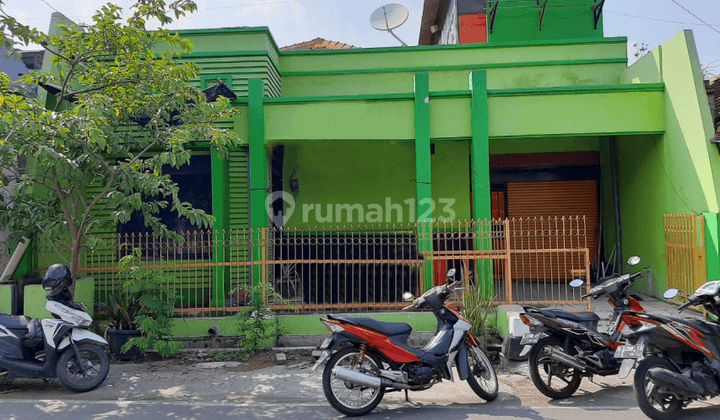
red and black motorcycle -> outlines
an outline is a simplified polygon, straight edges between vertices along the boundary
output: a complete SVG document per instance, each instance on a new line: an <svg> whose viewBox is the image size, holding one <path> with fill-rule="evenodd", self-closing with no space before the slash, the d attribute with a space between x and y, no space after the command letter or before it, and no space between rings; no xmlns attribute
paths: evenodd
<svg viewBox="0 0 720 420"><path fill-rule="evenodd" d="M437 319L438 324L435 335L425 347L418 349L411 347L407 341L412 329L408 323L389 323L361 317L345 317L329 315L321 320L331 334L320 347L323 352L312 370L316 369L327 361L323 374L323 390L330 404L341 413L350 416L364 415L374 409L380 402L385 392L405 390L419 391L427 389L444 379L454 380L452 368L454 363L460 380L467 380L473 391L484 400L492 402L498 395L498 381L494 369L471 329L471 322L457 311L444 305L460 282L452 279L456 270L450 269L447 275L447 284L430 289L402 310L431 310Z"/></svg>
<svg viewBox="0 0 720 420"><path fill-rule="evenodd" d="M604 278L586 294L580 298L592 297L596 299L606 296L614 310L607 333L598 331L599 316L592 312L571 313L563 310L538 308L531 306L525 306L520 318L529 328L530 332L522 338L521 345L526 345L519 356L527 354L531 379L538 390L546 396L556 399L567 398L577 391L584 377L616 375L620 372L621 364L614 356L616 348L625 343L624 326L621 316L625 311L643 311L640 297L629 293L630 288L646 271L636 273L614 274ZM638 265L640 257L634 256L628 259L628 266ZM579 287L586 284L580 279L570 282L571 287Z"/></svg>
<svg viewBox="0 0 720 420"><path fill-rule="evenodd" d="M717 321L709 322L641 313L629 312L621 316L631 331L625 335L630 343L617 349L616 357L623 360L623 368L630 370L635 366L634 389L639 408L649 417L655 420L667 420L676 418L675 412L695 400L702 400L720 395L720 325ZM677 308L680 312L691 306L702 306L713 315L720 316L720 281L715 280L704 284L688 297L688 302ZM678 294L678 289L669 289L663 296L669 300Z"/></svg>

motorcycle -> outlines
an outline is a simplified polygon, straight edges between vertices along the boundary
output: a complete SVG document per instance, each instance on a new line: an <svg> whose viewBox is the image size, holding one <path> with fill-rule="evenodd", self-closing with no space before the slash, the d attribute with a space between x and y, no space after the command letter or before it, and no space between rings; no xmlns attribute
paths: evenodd
<svg viewBox="0 0 720 420"><path fill-rule="evenodd" d="M456 269L450 269L447 274L447 284L429 289L402 311L425 310L433 311L438 323L435 334L428 344L421 349L412 348L407 341L412 329L408 323L388 323L360 317L345 317L330 315L320 320L331 334L320 346L322 352L312 371L326 362L323 374L323 391L330 404L340 413L350 416L364 415L372 410L379 404L385 392L400 391L417 391L426 390L444 379L454 381L452 367L454 362L460 380L467 380L473 392L486 401L493 401L498 395L498 381L494 369L476 337L470 330L472 326L470 321L457 311L445 306L445 302L461 282L452 280Z"/></svg>
<svg viewBox="0 0 720 420"><path fill-rule="evenodd" d="M574 313L562 310L537 308L532 306L525 306L520 318L529 328L530 332L524 335L520 342L524 347L519 356L528 355L528 362L531 379L538 390L546 396L555 399L567 398L574 394L580 386L583 377L604 376L619 374L621 364L614 356L615 350L621 345L625 343L624 330L625 325L620 315L629 310L643 312L640 296L628 294L628 290L645 271L643 270L637 273L614 274L603 279L587 293L582 295L582 299L590 297L596 299L607 296L613 311L608 330L604 333L598 331L599 316L592 312L584 312ZM641 258L633 256L628 259L628 267L639 264ZM577 279L569 283L573 287L579 287L585 284L583 280Z"/></svg>
<svg viewBox="0 0 720 420"><path fill-rule="evenodd" d="M628 312L622 316L624 321L632 330L627 335L629 343L618 349L616 355L629 370L636 368L633 383L634 390L640 409L650 418L656 420L665 420L676 418L674 413L696 400L702 400L720 395L720 325L717 321L709 322L648 314ZM684 292L689 301L678 307L679 312L691 306L703 306L709 313L720 317L720 280L704 283L690 297ZM663 294L666 299L674 298L680 292L676 289L670 289Z"/></svg>
<svg viewBox="0 0 720 420"><path fill-rule="evenodd" d="M0 376L19 378L57 378L68 388L76 392L85 392L96 388L104 381L109 371L109 359L105 350L107 343L102 337L87 330L93 319L86 313L84 304L72 302L72 296L68 288L72 283L72 275L66 265L54 264L49 267L42 281L42 286L47 292L47 302L45 308L57 319L31 319L25 316L17 316L0 314Z"/></svg>

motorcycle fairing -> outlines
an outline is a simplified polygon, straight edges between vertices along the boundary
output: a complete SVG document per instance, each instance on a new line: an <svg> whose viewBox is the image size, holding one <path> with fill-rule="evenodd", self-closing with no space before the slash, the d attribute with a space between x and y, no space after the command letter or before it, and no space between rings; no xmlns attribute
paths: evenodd
<svg viewBox="0 0 720 420"><path fill-rule="evenodd" d="M716 358L717 351L710 343L706 343L705 334L695 327L699 327L688 321L674 317L664 317L643 313L638 313L634 312L623 315L626 324L638 326L637 325L649 324L658 328L677 340L686 345L705 354L711 360ZM635 333L640 333L640 330L636 330Z"/></svg>
<svg viewBox="0 0 720 420"><path fill-rule="evenodd" d="M580 323L566 318L553 318L535 313L527 313L526 311L525 315L533 318L539 321L549 330L555 330L564 333L568 333L581 340L587 341L592 345L610 348L614 350L619 344L618 342L613 342L609 336L588 328L584 323Z"/></svg>
<svg viewBox="0 0 720 420"><path fill-rule="evenodd" d="M9 329L2 325L0 325L0 338L9 337L16 338L17 340L18 336L15 334Z"/></svg>
<svg viewBox="0 0 720 420"><path fill-rule="evenodd" d="M86 327L90 326L92 322L92 317L84 311L72 308L57 301L48 300L45 306L46 310L66 321L73 323L79 326Z"/></svg>
<svg viewBox="0 0 720 420"><path fill-rule="evenodd" d="M21 340L14 332L2 325L0 325L0 359L5 359L9 358L16 359L22 359L23 355L21 345Z"/></svg>
<svg viewBox="0 0 720 420"><path fill-rule="evenodd" d="M92 342L96 344L103 345L108 345L107 341L100 336L90 331L83 329L76 328L72 330L71 334L72 341L76 343L85 342ZM62 340L57 347L57 351L61 351L70 345L71 343L70 337L66 335Z"/></svg>
<svg viewBox="0 0 720 420"><path fill-rule="evenodd" d="M378 349L394 361L401 363L419 362L420 360L416 355L394 342L391 338L404 337L405 342L410 334L404 334L400 336L390 336L363 326L353 325L339 321L329 320L333 322L340 324L349 334L354 335L364 341L370 346Z"/></svg>
<svg viewBox="0 0 720 420"><path fill-rule="evenodd" d="M70 329L78 327L77 326L66 321L53 319L42 319L41 323L45 339L48 345L53 348L57 348L57 345Z"/></svg>

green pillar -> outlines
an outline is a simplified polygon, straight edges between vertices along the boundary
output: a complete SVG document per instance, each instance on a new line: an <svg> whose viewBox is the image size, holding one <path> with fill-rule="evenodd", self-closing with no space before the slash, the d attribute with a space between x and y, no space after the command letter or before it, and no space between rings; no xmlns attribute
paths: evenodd
<svg viewBox="0 0 720 420"><path fill-rule="evenodd" d="M263 103L264 89L264 83L262 79L249 79L248 84L249 149L250 181L250 224L252 231L252 257L254 262L264 259L262 229L269 227L269 217L266 210L266 202L268 195L268 171L267 154L265 146L265 124ZM253 283L257 284L263 282L263 267L255 264L252 268Z"/></svg>
<svg viewBox="0 0 720 420"><path fill-rule="evenodd" d="M486 70L473 70L470 74L471 108L471 127L472 131L471 140L471 182L473 197L473 219L491 219L489 153L489 131L488 110L487 79Z"/></svg>
<svg viewBox="0 0 720 420"><path fill-rule="evenodd" d="M706 278L702 281L710 281L720 279L720 232L719 213L702 213L705 219L705 241L706 263Z"/></svg>
<svg viewBox="0 0 720 420"><path fill-rule="evenodd" d="M415 104L415 146L416 198L418 221L418 251L433 251L433 244L431 235L432 229L432 207L431 168L430 139L430 116L429 93L429 73L423 72L414 74ZM424 286L425 291L433 286L433 261L428 261L423 264L422 270Z"/></svg>
<svg viewBox="0 0 720 420"><path fill-rule="evenodd" d="M229 160L226 158L221 158L216 150L212 149L211 154L212 194L212 206L215 223L213 226L214 234L214 240L218 241L222 241L230 227L229 206ZM230 273L228 268L223 266L214 267L212 282L212 306L224 306L225 298L230 291ZM225 262L229 261L229 247L221 246L214 247L213 262Z"/></svg>
<svg viewBox="0 0 720 420"><path fill-rule="evenodd" d="M469 88L471 92L471 143L470 147L471 161L472 215L475 220L491 220L492 216L491 209L491 203L489 157L489 129L488 108L487 75L485 70L472 70L469 76ZM494 296L493 265L491 260L478 260L476 266L476 271L481 279L485 279L484 289L488 296ZM492 241L477 240L475 245L478 250L492 248ZM482 229L485 225L481 222L478 229ZM487 230L492 228L488 225Z"/></svg>

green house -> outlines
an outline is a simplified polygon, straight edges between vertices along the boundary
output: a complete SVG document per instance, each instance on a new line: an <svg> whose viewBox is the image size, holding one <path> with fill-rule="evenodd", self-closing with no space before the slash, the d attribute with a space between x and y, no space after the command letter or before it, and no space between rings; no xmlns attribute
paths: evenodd
<svg viewBox="0 0 720 420"><path fill-rule="evenodd" d="M705 279L718 277L718 194L720 161L692 31L683 31L628 67L626 38L605 38L602 33L602 2L559 0L542 6L535 2L495 2L441 1L427 0L417 47L297 51L280 51L268 27L179 30L196 48L185 57L201 66L200 79L187 81L201 89L222 81L239 97L231 102L241 113L226 124L247 142L223 160L199 147L190 168L177 174L193 192L189 200L201 200L216 218L214 247L189 260L207 262L199 275L183 264L185 315L219 312L242 305L243 296L228 294L233 285L248 281L283 280L283 296L319 311L374 310L373 299L392 304L407 285L390 277L416 278L422 272L419 289L430 287L447 265L422 263L418 254L444 253L439 236L422 241L416 224L471 220L582 217L582 229L591 267L620 266L632 254L640 255L652 274L635 288L659 296L668 286L668 215L684 214L703 221L695 234L706 239L694 261ZM112 283L98 278L95 292L99 300ZM382 246L410 244L407 256ZM351 268L371 265L370 260L380 260L378 271ZM251 261L275 261L285 258L288 264L255 264ZM325 270L318 259L340 260ZM348 243L351 255L330 249ZM313 267L301 270L302 260L315 260ZM290 291L291 287L305 288L304 297ZM504 275L496 266L489 279ZM384 264L386 259L401 260L401 264Z"/></svg>

